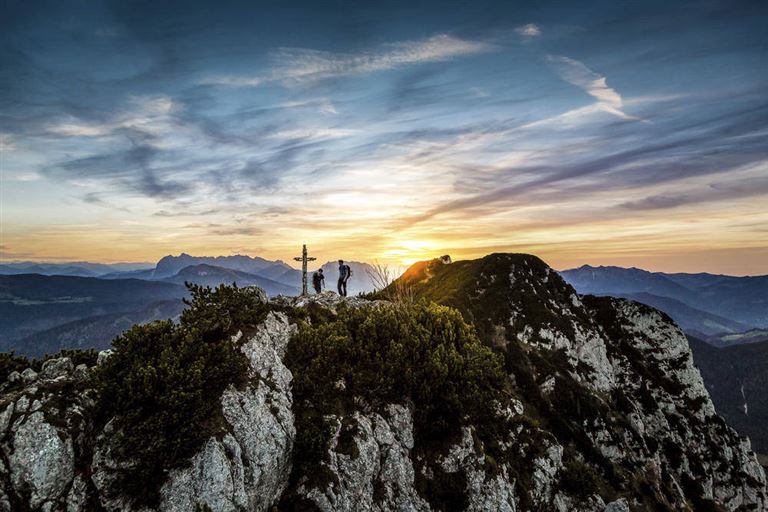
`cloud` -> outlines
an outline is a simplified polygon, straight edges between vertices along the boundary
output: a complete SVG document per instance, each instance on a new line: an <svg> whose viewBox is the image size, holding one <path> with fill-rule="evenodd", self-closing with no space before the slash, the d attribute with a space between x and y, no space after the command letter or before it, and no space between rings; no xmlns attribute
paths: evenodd
<svg viewBox="0 0 768 512"><path fill-rule="evenodd" d="M21 251L15 251L11 249L8 245L0 245L0 260L3 263L10 263L14 260L18 261L19 260L29 258L35 258L40 255L33 252Z"/></svg>
<svg viewBox="0 0 768 512"><path fill-rule="evenodd" d="M525 39L530 39L541 35L541 30L538 24L530 23L525 25L515 28L515 32L516 32Z"/></svg>
<svg viewBox="0 0 768 512"><path fill-rule="evenodd" d="M14 151L18 149L18 147L13 137L9 134L4 133L0 133L0 152L9 152Z"/></svg>
<svg viewBox="0 0 768 512"><path fill-rule="evenodd" d="M731 200L764 195L768 193L768 178L761 176L744 179L728 180L724 182L711 184L708 187L677 194L661 194L651 195L639 200L625 202L618 205L622 208L633 210L651 210L666 209L700 203ZM768 161L759 166L759 172L766 172Z"/></svg>
<svg viewBox="0 0 768 512"><path fill-rule="evenodd" d="M42 176L36 172L27 172L29 173L24 173L16 175L11 178L7 177L7 176L3 178L7 181L30 182L38 181L42 179Z"/></svg>
<svg viewBox="0 0 768 512"><path fill-rule="evenodd" d="M337 53L301 48L280 48L272 53L272 59L275 64L270 74L266 76L222 76L205 78L201 83L208 85L216 85L232 87L254 87L270 82L277 82L287 86L303 85L334 77L360 75L393 69L416 64L445 61L460 57L489 51L492 47L487 43L462 39L446 34L438 34L423 40L399 42L385 45L374 51L358 53Z"/></svg>
<svg viewBox="0 0 768 512"><path fill-rule="evenodd" d="M149 97L136 97L132 98L126 110L113 115L111 119L101 122L84 122L77 118L71 117L64 121L60 120L47 126L47 133L63 137L102 137L109 136L120 130L144 133L150 135L156 135L171 131L172 115L180 111L180 106L167 96L151 96Z"/></svg>
<svg viewBox="0 0 768 512"><path fill-rule="evenodd" d="M127 213L131 213L131 210L126 207L117 207L103 200L102 196L100 194L93 192L84 195L79 198L85 203L105 208L119 210Z"/></svg>
<svg viewBox="0 0 768 512"><path fill-rule="evenodd" d="M315 108L321 113L327 115L335 115L339 113L330 99L326 97L327 98L320 98L301 101L289 101L277 104L272 108L283 109Z"/></svg>
<svg viewBox="0 0 768 512"><path fill-rule="evenodd" d="M72 159L44 168L42 173L49 178L67 179L78 183L92 183L99 180L106 180L119 190L132 190L148 197L169 199L184 195L193 190L197 183L193 182L186 182L166 177L166 175L175 175L172 169L157 168L156 162L163 154L163 150L148 144L132 144L129 148L110 151L95 155ZM92 196L90 203L97 204L98 196Z"/></svg>
<svg viewBox="0 0 768 512"><path fill-rule="evenodd" d="M498 164L488 166L487 172L482 165L469 162L459 167L463 181L455 180L453 193L437 199L437 204L420 212L403 216L398 224L404 229L443 214L472 217L481 209L501 210L531 203L546 205L556 201L572 201L601 191L618 190L624 193L629 189L715 174L764 161L766 133L755 133L766 110L765 106L754 106L748 110L668 126L647 126L644 134L631 129L631 136L624 142L615 128L590 141L579 140L577 154L569 154L570 148L564 146L548 151L538 160L534 154L526 155L520 163L505 166ZM717 189L693 197L668 197L664 195L635 203L622 205L623 209L659 209L686 203L745 196L752 189L755 195L766 194L764 182L754 180L748 183L712 186ZM460 139L446 143L439 153L447 153L446 158L457 158L450 148L461 144ZM500 136L513 136L516 131L511 130L491 135L484 145ZM449 169L450 160L438 161L431 164ZM515 145L512 137L505 145Z"/></svg>
<svg viewBox="0 0 768 512"><path fill-rule="evenodd" d="M269 135L270 138L284 140L308 140L327 139L348 137L357 134L358 130L333 128L303 128L299 129L282 130Z"/></svg>
<svg viewBox="0 0 768 512"><path fill-rule="evenodd" d="M555 69L562 79L582 89L598 101L592 108L606 112L626 120L638 120L638 118L627 114L622 111L624 104L622 97L616 90L608 86L606 77L594 72L581 62L564 56L549 55L546 59Z"/></svg>
<svg viewBox="0 0 768 512"><path fill-rule="evenodd" d="M486 98L490 96L490 95L487 90L484 89L479 87L470 87L469 91L473 98Z"/></svg>
<svg viewBox="0 0 768 512"><path fill-rule="evenodd" d="M157 217L173 218L174 217L201 216L205 216L217 214L221 211L219 208L215 208L202 211L192 211L188 210L176 211L160 210L152 214L152 216Z"/></svg>

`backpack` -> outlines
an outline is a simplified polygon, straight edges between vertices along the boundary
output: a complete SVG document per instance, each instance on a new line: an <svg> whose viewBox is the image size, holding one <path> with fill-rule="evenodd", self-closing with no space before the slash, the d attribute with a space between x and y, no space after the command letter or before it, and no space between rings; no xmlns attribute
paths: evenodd
<svg viewBox="0 0 768 512"><path fill-rule="evenodd" d="M345 278L347 279L352 276L352 271L350 266L348 265L343 265L345 266L346 274L345 273L346 277Z"/></svg>

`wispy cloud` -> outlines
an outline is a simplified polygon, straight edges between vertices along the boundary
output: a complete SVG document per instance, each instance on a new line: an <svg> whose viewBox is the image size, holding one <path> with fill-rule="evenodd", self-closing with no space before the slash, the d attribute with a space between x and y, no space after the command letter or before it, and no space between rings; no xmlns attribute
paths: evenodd
<svg viewBox="0 0 768 512"><path fill-rule="evenodd" d="M177 217L185 217L204 216L213 215L219 213L221 210L217 208L213 208L200 211L185 210L177 211L160 210L152 214L153 217L164 217L168 218Z"/></svg>
<svg viewBox="0 0 768 512"><path fill-rule="evenodd" d="M139 130L148 134L154 134L169 131L170 116L179 110L180 106L167 96L155 96L151 97L134 97L128 109L122 112L115 114L113 118L105 122L84 122L76 118L61 120L51 124L47 128L48 133L64 137L102 137L111 135L118 130Z"/></svg>
<svg viewBox="0 0 768 512"><path fill-rule="evenodd" d="M56 21L72 8L33 9L3 34L8 51L0 78L0 143L3 147L3 242L19 254L145 259L177 251L225 254L242 247L274 257L294 254L296 241L306 241L319 256L405 261L444 253L467 258L490 251L521 250L570 259L599 254L677 250L686 245L704 253L713 246L766 246L766 167L733 177L734 170L767 159L765 87L753 64L760 61L759 29L745 25L738 9L718 9L716 45L703 10L672 17L641 9L629 16L611 1L587 16L575 6L570 21L562 10L500 3L492 12L461 7L462 18L410 4L374 10L360 2L335 9L315 2L310 19L305 9L266 9L259 2L235 2L216 10L216 24L170 4L152 7L152 16L135 8L107 10L97 25L87 21L75 38ZM730 72L701 77L702 66L716 70L727 65ZM120 27L116 34L89 35L96 27ZM105 211L126 205L132 214ZM29 26L35 26L35 45L29 44Z"/></svg>
<svg viewBox="0 0 768 512"><path fill-rule="evenodd" d="M287 86L302 85L334 77L359 75L388 70L415 64L446 61L463 56L489 51L492 46L484 42L461 39L447 34L438 34L423 40L399 42L382 46L375 50L359 53L337 53L301 48L280 48L272 53L272 59L275 64L271 72L265 76L222 76L210 77L203 80L203 84L235 87L251 87L270 82L277 82Z"/></svg>
<svg viewBox="0 0 768 512"><path fill-rule="evenodd" d="M16 150L17 146L13 138L10 134L0 133L0 151L5 152L10 152Z"/></svg>
<svg viewBox="0 0 768 512"><path fill-rule="evenodd" d="M735 200L768 194L768 178L765 174L768 169L768 160L754 165L747 166L747 173L741 173L737 170L718 176L722 179L704 186L687 185L685 192L673 193L660 193L646 196L639 200L627 201L618 205L622 208L633 210L661 210L702 203L710 203ZM740 174L747 174L741 177Z"/></svg>
<svg viewBox="0 0 768 512"><path fill-rule="evenodd" d="M555 69L560 77L564 80L582 89L597 100L594 109L606 112L626 120L638 120L638 118L627 114L623 112L624 102L621 95L607 84L607 78L593 71L581 62L577 60L562 56L549 55L546 59Z"/></svg>
<svg viewBox="0 0 768 512"><path fill-rule="evenodd" d="M356 134L357 130L334 128L302 128L298 129L283 130L273 133L269 137L274 139L293 140L313 140L322 139L341 138L351 136Z"/></svg>
<svg viewBox="0 0 768 512"><path fill-rule="evenodd" d="M538 25L533 23L529 23L515 28L515 32L525 39L529 39L537 37L541 35L541 30Z"/></svg>
<svg viewBox="0 0 768 512"><path fill-rule="evenodd" d="M105 201L99 193L91 192L84 195L80 198L83 202L87 204L94 205L112 210L117 210L122 211L127 213L131 213L131 210L126 207L119 207Z"/></svg>
<svg viewBox="0 0 768 512"><path fill-rule="evenodd" d="M328 98L317 98L303 101L291 101L285 102L275 105L275 108L286 109L316 108L321 114L330 115L335 115L339 113L332 101Z"/></svg>

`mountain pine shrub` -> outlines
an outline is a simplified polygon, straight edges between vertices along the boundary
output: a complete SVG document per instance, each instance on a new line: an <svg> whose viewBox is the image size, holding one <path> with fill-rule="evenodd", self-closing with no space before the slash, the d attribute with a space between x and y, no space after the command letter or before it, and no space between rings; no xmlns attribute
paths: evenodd
<svg viewBox="0 0 768 512"><path fill-rule="evenodd" d="M460 313L454 309L424 302L356 308L340 306L337 316L318 323L304 325L290 343L285 361L294 376L293 388L297 430L294 478L308 477L321 486L331 483L332 477L322 464L326 457L332 431L327 415L333 414L347 418L356 410L367 412L378 410L391 403L407 404L413 412L416 453L441 452L459 438L462 425L473 424L488 450L502 437L494 438L496 434L507 431L496 413L497 406L508 398L502 357L480 342L471 326L464 322ZM454 482L421 482L420 487L437 509L450 509L463 503L445 489L465 489ZM463 475L449 475L454 480ZM423 460L436 460L428 456Z"/></svg>
<svg viewBox="0 0 768 512"><path fill-rule="evenodd" d="M228 427L221 411L220 396L229 385L241 387L248 382L248 359L230 339L236 331L253 329L264 320L270 309L255 289L221 286L215 289L189 284L191 297L178 325L168 320L135 326L113 341L113 354L99 367L95 378L100 394L99 418L102 423L113 420L112 456L126 465L117 482L118 489L141 505L156 504L159 490L168 472L187 463L209 437L224 433Z"/></svg>

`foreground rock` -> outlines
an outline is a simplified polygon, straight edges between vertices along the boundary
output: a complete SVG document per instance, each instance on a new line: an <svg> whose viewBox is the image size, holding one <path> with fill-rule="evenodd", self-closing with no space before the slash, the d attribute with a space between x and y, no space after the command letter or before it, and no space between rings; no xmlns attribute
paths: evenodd
<svg viewBox="0 0 768 512"><path fill-rule="evenodd" d="M292 449L295 430L290 389L292 375L282 362L290 337L296 329L282 313L270 313L266 320L241 348L249 360L252 376L257 384L241 390L231 387L225 391L221 399L223 413L230 430L222 439L210 438L199 453L192 458L189 467L174 471L161 490L161 500L157 510L168 511L192 510L204 506L216 511L266 510L279 499L286 486L291 466ZM119 465L109 457L109 435L99 438L93 460L93 479L100 497L101 505L107 510L124 510L132 508L124 497L111 494L115 471Z"/></svg>
<svg viewBox="0 0 768 512"><path fill-rule="evenodd" d="M91 425L88 419L95 404L93 392L87 386L88 367L82 365L75 367L70 357L47 361L39 373L29 368L22 372L23 380L9 379L2 385L3 393L0 399L0 429L2 458L0 458L0 510L89 510L88 503L85 497L86 485L80 476L77 455L87 451Z"/></svg>

